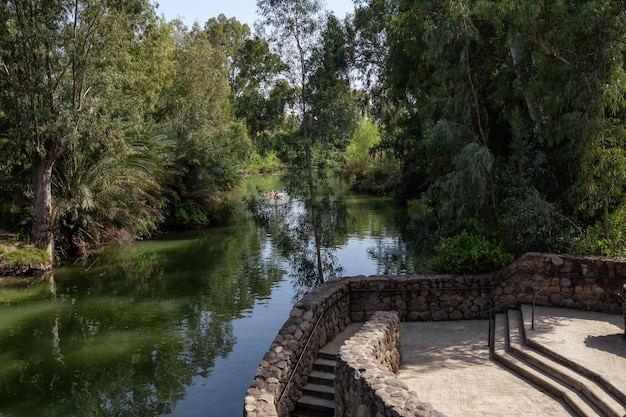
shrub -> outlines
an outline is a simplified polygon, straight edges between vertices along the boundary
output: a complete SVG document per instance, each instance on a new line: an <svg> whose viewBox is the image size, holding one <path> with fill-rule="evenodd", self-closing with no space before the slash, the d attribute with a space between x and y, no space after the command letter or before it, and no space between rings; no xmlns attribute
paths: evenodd
<svg viewBox="0 0 626 417"><path fill-rule="evenodd" d="M252 175L265 173L278 172L282 167L280 162L274 152L269 152L263 155L255 151L252 154L250 158L250 162L247 168L247 172Z"/></svg>
<svg viewBox="0 0 626 417"><path fill-rule="evenodd" d="M223 198L218 201L214 202L208 213L211 222L219 224L226 224L233 220L237 213L238 208L237 204L233 201L227 198Z"/></svg>
<svg viewBox="0 0 626 417"><path fill-rule="evenodd" d="M430 273L442 273L465 274L482 273L494 271L506 265L513 258L498 244L493 242L478 234L468 232L464 229L461 233L449 238L442 238L439 243L435 248L436 256L426 264Z"/></svg>
<svg viewBox="0 0 626 417"><path fill-rule="evenodd" d="M206 225L209 223L209 219L201 208L193 202L188 200L176 205L174 212L174 220L176 224L186 227L197 227Z"/></svg>
<svg viewBox="0 0 626 417"><path fill-rule="evenodd" d="M388 195L392 193L397 184L397 181L400 176L400 167L398 161L393 158L387 158L380 161L376 161L365 173L363 177L354 181L354 188L358 190L380 195Z"/></svg>
<svg viewBox="0 0 626 417"><path fill-rule="evenodd" d="M612 257L622 257L626 256L626 208L621 207L609 215L605 222L600 221L593 225L588 227L580 240L574 241L573 248L573 252L588 255L592 255Z"/></svg>

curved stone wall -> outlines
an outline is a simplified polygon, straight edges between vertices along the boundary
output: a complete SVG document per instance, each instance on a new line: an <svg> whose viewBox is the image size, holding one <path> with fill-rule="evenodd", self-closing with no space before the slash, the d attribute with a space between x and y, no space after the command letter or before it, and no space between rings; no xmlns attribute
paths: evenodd
<svg viewBox="0 0 626 417"><path fill-rule="evenodd" d="M335 389L336 415L343 416L378 417L428 417L440 415L429 409L428 405L419 401L417 393L410 391L407 385L397 377L396 373L399 369L401 364L400 335L399 330L400 314L395 311L378 311L372 315L359 331L340 348L335 373ZM353 393L360 393L356 397Z"/></svg>
<svg viewBox="0 0 626 417"><path fill-rule="evenodd" d="M334 280L314 289L294 305L287 320L282 327L258 367L253 381L244 400L244 415L250 417L266 417L285 416L294 408L295 402L301 396L302 390L313 367L313 363L320 349L329 341L346 328L349 323L349 288L348 281Z"/></svg>
<svg viewBox="0 0 626 417"><path fill-rule="evenodd" d="M429 275L352 277L330 281L312 291L294 305L289 317L279 332L259 366L245 399L244 417L287 416L300 396L319 350L353 321L362 323L379 311L397 311L401 321L431 321L487 318L490 311L514 307L522 303L535 302L541 305L599 311L619 308L620 302L618 293L626 282L626 259L618 259L529 253L496 273L473 276Z"/></svg>

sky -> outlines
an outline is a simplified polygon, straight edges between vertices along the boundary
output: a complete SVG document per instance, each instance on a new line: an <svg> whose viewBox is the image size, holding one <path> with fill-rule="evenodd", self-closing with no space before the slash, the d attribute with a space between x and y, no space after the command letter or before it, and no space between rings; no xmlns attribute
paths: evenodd
<svg viewBox="0 0 626 417"><path fill-rule="evenodd" d="M254 23L257 19L256 10L256 0L152 0L153 5L158 3L157 13L164 16L169 21L180 17L189 28L196 20L202 27L207 20L213 17L223 14L228 18L234 17L242 23L247 23L252 29ZM347 13L352 13L354 9L353 0L326 0L326 9L333 11L336 17L343 19Z"/></svg>

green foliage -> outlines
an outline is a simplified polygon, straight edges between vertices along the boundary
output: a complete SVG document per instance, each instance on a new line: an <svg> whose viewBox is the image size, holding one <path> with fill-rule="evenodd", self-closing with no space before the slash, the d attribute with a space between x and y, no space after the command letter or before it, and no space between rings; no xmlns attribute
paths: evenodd
<svg viewBox="0 0 626 417"><path fill-rule="evenodd" d="M191 201L186 201L179 204L176 204L174 208L174 222L185 227L193 227L206 226L209 222L208 218L201 208Z"/></svg>
<svg viewBox="0 0 626 417"><path fill-rule="evenodd" d="M288 69L284 74L292 89L298 92L295 102L296 127L277 136L275 149L285 168L282 178L287 193L291 199L300 203L303 213L275 230L277 237L292 255L293 269L307 288L320 284L338 273L332 253L345 205L329 185L330 171L329 166L345 148L356 124L356 102L350 93L349 70L347 59L345 27L332 15L322 18L322 1L316 0L278 1L260 0L256 3L263 18L262 26L272 29L268 39L273 50L280 54ZM253 211L259 212L260 204L251 204ZM265 225L267 216L255 215Z"/></svg>
<svg viewBox="0 0 626 417"><path fill-rule="evenodd" d="M409 200L407 204L408 210L408 229L413 233L413 240L420 251L420 253L429 254L435 246L438 238L439 230L439 222L435 212L428 200L425 194L418 199Z"/></svg>
<svg viewBox="0 0 626 417"><path fill-rule="evenodd" d="M626 12L622 1L591 0L553 4L537 0L519 2L515 0L493 1L393 0L388 2L365 0L354 18L354 58L368 81L378 81L367 90L384 132L378 147L388 157L395 157L402 172L397 178L402 197L410 199L425 195L440 224L439 233L456 228L465 218L477 218L483 223L510 229L505 246L516 253L529 250L566 250L569 240L590 225L607 224L612 213L617 212L626 195L624 121L626 106L625 38Z"/></svg>
<svg viewBox="0 0 626 417"><path fill-rule="evenodd" d="M521 189L515 190L517 194L503 200L499 216L503 230L507 232L507 249L519 257L524 253L533 251L548 252L560 252L568 249L569 239L568 231L577 226L560 212L557 206L549 202L534 189Z"/></svg>
<svg viewBox="0 0 626 417"><path fill-rule="evenodd" d="M236 201L226 198L222 198L213 205L210 212L210 217L214 223L221 224L226 224L232 221L240 210Z"/></svg>
<svg viewBox="0 0 626 417"><path fill-rule="evenodd" d="M376 160L372 155L372 150L380 141L380 136L377 124L370 118L362 118L359 122L343 154L343 160L339 170L339 174L342 179L347 180L353 184L366 176L367 172L375 165Z"/></svg>
<svg viewBox="0 0 626 417"><path fill-rule="evenodd" d="M112 240L120 242L135 238L149 235L164 219L162 211L168 184L172 182L170 175L173 164L170 158L173 144L163 136L147 129L138 128L129 130L125 142L112 149L91 149L84 147L75 147L73 151L62 157L55 166L54 192L56 197L55 218L57 238L69 252L86 252L91 246Z"/></svg>
<svg viewBox="0 0 626 417"><path fill-rule="evenodd" d="M617 257L622 257L626 256L626 209L623 205L608 217L607 221L600 221L595 224L588 227L581 238L574 241L573 251L577 253L600 256Z"/></svg>
<svg viewBox="0 0 626 417"><path fill-rule="evenodd" d="M472 233L463 230L460 234L447 238L443 238L435 248L436 256L427 263L428 270L433 273L469 274L491 272L496 270L504 266L512 260L512 256L505 251L500 245L489 240L480 234Z"/></svg>
<svg viewBox="0 0 626 417"><path fill-rule="evenodd" d="M243 164L248 158L251 151L251 143L247 136L245 126L236 119L233 111L227 73L226 56L218 49L213 48L209 42L206 33L196 30L179 34L179 47L176 51L174 57L177 69L170 87L164 92L163 99L158 112L158 122L170 124L168 135L177 143L175 149L177 162L185 171L182 187L179 193L186 198L197 199L200 204L202 199L212 198L218 192L231 189L240 183L244 173Z"/></svg>
<svg viewBox="0 0 626 417"><path fill-rule="evenodd" d="M263 155L255 151L251 156L250 162L247 168L247 173L252 175L259 174L277 172L282 168L281 162L277 157L275 152L269 152Z"/></svg>
<svg viewBox="0 0 626 417"><path fill-rule="evenodd" d="M204 27L210 44L224 52L228 62L228 77L233 103L233 110L238 119L246 124L248 134L254 144L256 151L266 152L270 137L285 127L285 107L293 105L294 92L287 82L278 75L287 69L279 55L271 52L267 40L258 36L250 37L250 28L233 18L228 19L223 15L209 20Z"/></svg>
<svg viewBox="0 0 626 417"><path fill-rule="evenodd" d="M389 195L394 193L398 186L397 180L401 173L401 169L397 160L393 158L388 157L376 161L371 165L362 178L355 180L354 188L360 191L368 192L379 195Z"/></svg>

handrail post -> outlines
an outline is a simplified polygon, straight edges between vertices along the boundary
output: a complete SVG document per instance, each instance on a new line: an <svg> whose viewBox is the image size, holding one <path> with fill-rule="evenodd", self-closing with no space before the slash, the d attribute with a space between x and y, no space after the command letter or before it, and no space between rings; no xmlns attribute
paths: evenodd
<svg viewBox="0 0 626 417"><path fill-rule="evenodd" d="M536 289L533 293L533 305L531 317L530 322L530 330L535 330L535 298L537 298L537 291Z"/></svg>
<svg viewBox="0 0 626 417"><path fill-rule="evenodd" d="M491 333L493 332L492 327L493 326L492 319L493 313L490 309L489 313L488 328L489 326L488 337L488 347L492 349L494 348L493 334Z"/></svg>

